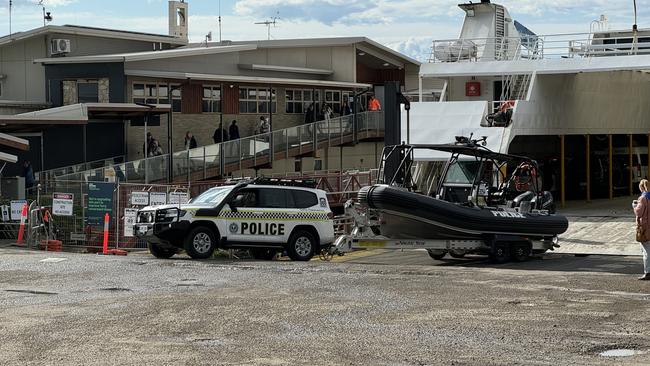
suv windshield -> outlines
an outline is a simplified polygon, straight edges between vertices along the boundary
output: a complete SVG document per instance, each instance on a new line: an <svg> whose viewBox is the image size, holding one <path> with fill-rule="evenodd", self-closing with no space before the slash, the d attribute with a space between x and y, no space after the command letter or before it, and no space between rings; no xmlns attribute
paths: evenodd
<svg viewBox="0 0 650 366"><path fill-rule="evenodd" d="M227 187L218 187L210 189L206 191L200 195L190 201L191 204L219 204L233 188L231 185Z"/></svg>

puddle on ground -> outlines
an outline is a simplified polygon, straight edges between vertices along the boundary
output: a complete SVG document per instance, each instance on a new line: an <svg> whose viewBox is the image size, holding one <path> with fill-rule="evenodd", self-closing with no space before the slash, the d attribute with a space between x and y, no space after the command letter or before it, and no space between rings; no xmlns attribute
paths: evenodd
<svg viewBox="0 0 650 366"><path fill-rule="evenodd" d="M109 287L111 288L101 288L100 290L104 291L121 292L127 292L132 290L127 288L113 287Z"/></svg>
<svg viewBox="0 0 650 366"><path fill-rule="evenodd" d="M48 258L40 260L40 262L45 263L57 263L62 262L67 260L67 258Z"/></svg>
<svg viewBox="0 0 650 366"><path fill-rule="evenodd" d="M613 350L608 350L600 353L599 355L603 357L628 357L636 355L644 354L646 352L632 349L611 349Z"/></svg>
<svg viewBox="0 0 650 366"><path fill-rule="evenodd" d="M57 293L41 291L34 290L14 289L7 289L6 292L23 293L38 295L57 295Z"/></svg>

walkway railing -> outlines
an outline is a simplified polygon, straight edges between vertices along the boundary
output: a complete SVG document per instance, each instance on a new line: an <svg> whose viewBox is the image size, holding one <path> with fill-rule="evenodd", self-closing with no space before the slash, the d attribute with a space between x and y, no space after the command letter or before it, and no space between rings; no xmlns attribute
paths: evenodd
<svg viewBox="0 0 650 366"><path fill-rule="evenodd" d="M635 38L631 35L624 35L613 37L604 37L602 33L570 33L566 34L545 35L522 37L506 37L434 40L428 62L434 63L441 62L509 61L516 58L525 59L544 59L577 58L650 54L650 37L643 35Z"/></svg>
<svg viewBox="0 0 650 366"><path fill-rule="evenodd" d="M111 165L125 161L125 157L124 155L97 160L68 166L42 171L35 173L35 179L39 182L43 182L52 180L60 176L78 173Z"/></svg>
<svg viewBox="0 0 650 366"><path fill-rule="evenodd" d="M383 136L384 126L384 112L364 112L353 115L344 116L234 140L173 153L173 178L175 182L190 182L248 169L262 168L271 164L274 159L286 159L307 154L321 148L356 142L358 137L376 137ZM166 182L168 178L168 165L169 153L160 156L132 161L82 172L58 176L56 180L95 181L107 181L118 180L122 182Z"/></svg>

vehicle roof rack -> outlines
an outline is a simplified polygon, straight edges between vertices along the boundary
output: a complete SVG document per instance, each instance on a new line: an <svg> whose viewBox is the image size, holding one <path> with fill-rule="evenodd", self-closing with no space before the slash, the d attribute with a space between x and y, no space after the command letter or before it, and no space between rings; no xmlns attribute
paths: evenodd
<svg viewBox="0 0 650 366"><path fill-rule="evenodd" d="M316 180L312 179L296 178L277 178L261 177L257 177L250 183L257 185L269 185L286 186L297 187L312 188L316 188L317 184Z"/></svg>

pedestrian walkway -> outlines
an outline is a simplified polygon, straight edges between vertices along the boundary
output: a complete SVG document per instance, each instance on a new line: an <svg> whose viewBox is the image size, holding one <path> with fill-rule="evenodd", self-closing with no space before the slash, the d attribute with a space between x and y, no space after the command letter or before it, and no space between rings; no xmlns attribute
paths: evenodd
<svg viewBox="0 0 650 366"><path fill-rule="evenodd" d="M584 202L569 202L565 209L560 210L560 213L566 215L569 220L569 230L560 236L560 248L555 251L559 253L582 254L637 255L642 255L640 246L635 240L635 221L631 206L632 197L625 197L612 200L596 200L588 203Z"/></svg>

